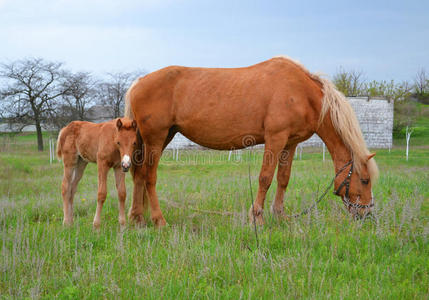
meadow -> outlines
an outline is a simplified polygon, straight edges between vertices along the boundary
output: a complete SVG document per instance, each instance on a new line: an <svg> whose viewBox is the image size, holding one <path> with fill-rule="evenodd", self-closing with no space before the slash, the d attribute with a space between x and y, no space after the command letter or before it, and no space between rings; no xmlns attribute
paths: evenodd
<svg viewBox="0 0 429 300"><path fill-rule="evenodd" d="M161 230L154 228L147 215L148 225L140 228L129 224L121 230L118 223L118 204L112 171L109 175L108 196L103 210L101 230L93 231L92 222L96 206L97 186L96 165L89 165L79 186L75 199L75 224L68 228L62 225L62 202L60 188L62 177L62 164L57 161L49 165L49 151L37 152L33 136L0 136L0 298L71 299L163 299L167 298L202 299L268 299L273 298L352 299L429 299L429 146L421 145L411 148L409 162L405 161L403 145L390 150L379 150L376 157L381 175L374 189L378 222L353 220L343 207L340 199L331 193L308 215L288 221L275 220L268 211L277 186L275 179L266 198L265 226L257 228L258 242L253 227L247 222L247 213L251 203L248 174L250 165L253 195L256 194L261 157L261 150L244 151L241 158L234 156L228 162L228 152L204 151L181 151L178 160L173 159L171 151L164 154L158 173L158 191L162 210L169 225ZM329 183L334 173L329 155L323 162L320 149L305 149L301 158L294 159L291 179L285 198L285 208L288 213L295 213L312 204ZM127 175L127 209L130 204L132 185L131 177Z"/></svg>

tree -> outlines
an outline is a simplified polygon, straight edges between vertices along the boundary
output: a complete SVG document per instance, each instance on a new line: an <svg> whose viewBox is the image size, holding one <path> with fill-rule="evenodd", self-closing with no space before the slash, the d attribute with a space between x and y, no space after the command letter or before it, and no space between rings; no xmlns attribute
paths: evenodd
<svg viewBox="0 0 429 300"><path fill-rule="evenodd" d="M27 58L29 59L18 60L11 63L0 65L0 77L5 78L5 88L0 91L3 104L3 115L9 119L9 122L18 122L24 125L34 124L36 126L38 146L38 151L43 151L42 122L47 121L54 111L59 97L63 95L65 91L62 82L62 63L51 62L38 58Z"/></svg>
<svg viewBox="0 0 429 300"><path fill-rule="evenodd" d="M405 81L399 84L396 84L393 79L389 82L384 80L380 81L373 81L365 84L365 86L363 94L369 97L383 97L389 99L389 100L400 101L408 99L411 94L412 88L409 83Z"/></svg>
<svg viewBox="0 0 429 300"><path fill-rule="evenodd" d="M106 105L111 108L111 118L117 118L123 116L123 111L125 96L126 92L130 86L133 80L137 78L136 73L123 73L120 72L116 73L108 73L108 78L103 82L99 85L99 94L101 98L100 100L101 104Z"/></svg>
<svg viewBox="0 0 429 300"><path fill-rule="evenodd" d="M340 91L346 96L361 96L364 88L364 76L362 71L346 71L341 67L340 70L333 76L333 81L339 91Z"/></svg>
<svg viewBox="0 0 429 300"><path fill-rule="evenodd" d="M429 78L426 73L424 68L421 68L417 73L414 79L414 83L415 89L416 94L421 96L425 94L425 93L429 93Z"/></svg>
<svg viewBox="0 0 429 300"><path fill-rule="evenodd" d="M70 119L69 121L76 120L88 120L86 115L89 105L94 104L96 97L96 86L97 82L93 79L90 73L82 72L76 73L65 73L65 80L63 84L65 92L62 98L65 100L66 107L62 108L69 111L68 115Z"/></svg>

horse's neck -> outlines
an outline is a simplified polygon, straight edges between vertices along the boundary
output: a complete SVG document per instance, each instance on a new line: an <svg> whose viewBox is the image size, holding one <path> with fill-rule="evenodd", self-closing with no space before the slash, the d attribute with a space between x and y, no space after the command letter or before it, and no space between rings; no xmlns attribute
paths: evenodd
<svg viewBox="0 0 429 300"><path fill-rule="evenodd" d="M329 114L327 114L324 119L324 120L317 131L317 133L321 139L322 139L331 155L334 163L335 169L335 173L340 169L348 162L353 158L349 150L345 145L342 139L333 127Z"/></svg>

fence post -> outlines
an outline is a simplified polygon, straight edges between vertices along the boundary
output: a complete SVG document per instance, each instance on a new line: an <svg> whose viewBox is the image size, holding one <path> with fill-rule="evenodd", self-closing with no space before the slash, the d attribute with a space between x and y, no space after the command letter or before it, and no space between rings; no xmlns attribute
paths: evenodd
<svg viewBox="0 0 429 300"><path fill-rule="evenodd" d="M325 145L323 142L323 161L325 161Z"/></svg>
<svg viewBox="0 0 429 300"><path fill-rule="evenodd" d="M53 160L53 152L54 152L52 148L53 148L53 143L51 137L49 140L49 154L50 164L52 164Z"/></svg>

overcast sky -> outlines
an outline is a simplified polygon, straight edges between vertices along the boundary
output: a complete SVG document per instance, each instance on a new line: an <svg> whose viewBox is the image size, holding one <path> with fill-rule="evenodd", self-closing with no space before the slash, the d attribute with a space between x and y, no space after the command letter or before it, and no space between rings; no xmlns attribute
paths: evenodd
<svg viewBox="0 0 429 300"><path fill-rule="evenodd" d="M330 75L334 74L341 66L347 70L364 71L368 79L412 80L417 70L423 67L429 72L429 0L411 1L344 0L338 1L240 1L168 0L164 1L148 0L72 0L42 1L0 0L0 62L33 56L64 62L68 68L77 71L90 71L98 74L114 71L132 71L138 69L153 71L172 64L189 66L234 67L250 65L280 54L285 54L300 61L312 71L321 71Z"/></svg>

